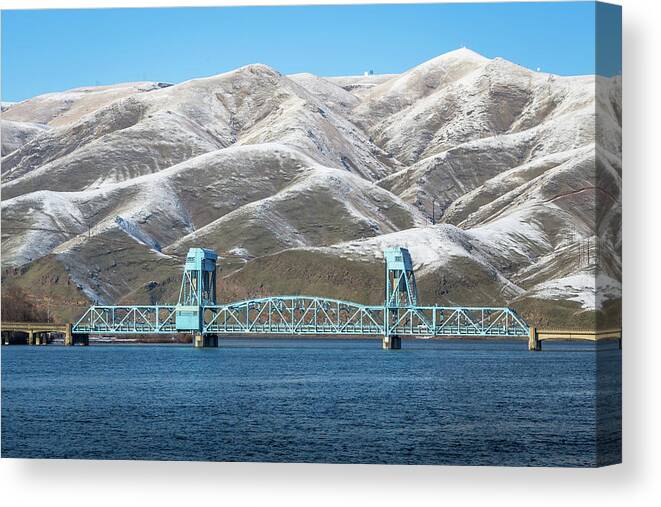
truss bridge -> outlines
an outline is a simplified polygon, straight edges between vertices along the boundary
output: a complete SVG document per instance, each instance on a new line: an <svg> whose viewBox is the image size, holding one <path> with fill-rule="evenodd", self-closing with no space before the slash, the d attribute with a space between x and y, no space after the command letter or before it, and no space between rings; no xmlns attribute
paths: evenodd
<svg viewBox="0 0 661 507"><path fill-rule="evenodd" d="M462 336L471 337L508 336L529 336L530 327L513 309L506 307L457 307L420 305L411 256L405 247L385 249L385 297L382 305L366 305L350 301L300 295L285 295L252 299L221 304L217 299L216 278L217 254L211 250L191 247L186 258L178 302L171 305L127 306L91 306L71 328L74 335L102 334L107 335L193 333L195 347L217 346L221 335L328 335L381 336L384 349L400 349L402 337Z"/></svg>

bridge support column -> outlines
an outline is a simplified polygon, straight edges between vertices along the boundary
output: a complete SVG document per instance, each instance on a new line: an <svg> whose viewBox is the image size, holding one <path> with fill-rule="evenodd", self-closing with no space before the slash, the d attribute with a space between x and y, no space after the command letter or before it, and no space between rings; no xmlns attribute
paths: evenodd
<svg viewBox="0 0 661 507"><path fill-rule="evenodd" d="M539 339L538 331L536 327L531 327L529 333L528 349L531 351L542 351L541 341Z"/></svg>
<svg viewBox="0 0 661 507"><path fill-rule="evenodd" d="M65 332L64 337L64 345L67 346L73 346L74 344L73 340L72 325L71 323L67 323Z"/></svg>
<svg viewBox="0 0 661 507"><path fill-rule="evenodd" d="M401 349L401 337L396 335L389 336L384 336L382 344L384 350L397 350Z"/></svg>
<svg viewBox="0 0 661 507"><path fill-rule="evenodd" d="M67 343L67 334L65 334L65 345L76 345L89 346L89 334L75 334L71 333L70 343Z"/></svg>
<svg viewBox="0 0 661 507"><path fill-rule="evenodd" d="M194 339L194 348L201 348L218 347L219 343L218 342L218 335L212 334L195 334Z"/></svg>
<svg viewBox="0 0 661 507"><path fill-rule="evenodd" d="M35 345L35 333L32 331L28 331L28 345Z"/></svg>
<svg viewBox="0 0 661 507"><path fill-rule="evenodd" d="M44 333L35 332L34 335L34 345L47 345L47 335L48 334Z"/></svg>
<svg viewBox="0 0 661 507"><path fill-rule="evenodd" d="M10 333L8 332L4 332L4 331L1 333L2 337L2 345L9 345L10 343Z"/></svg>

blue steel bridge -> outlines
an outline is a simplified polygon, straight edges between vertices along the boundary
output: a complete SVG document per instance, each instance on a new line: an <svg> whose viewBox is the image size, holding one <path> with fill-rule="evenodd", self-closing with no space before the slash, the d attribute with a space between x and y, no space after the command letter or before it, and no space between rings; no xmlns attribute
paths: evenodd
<svg viewBox="0 0 661 507"><path fill-rule="evenodd" d="M365 305L350 301L308 296L273 296L221 304L217 302L216 285L216 262L218 257L213 251L201 248L191 248L187 255L177 304L142 306L91 306L72 328L73 335L104 334L167 334L189 332L195 334L194 344L198 347L218 346L219 335L350 335L383 337L383 348L400 349L402 336L529 336L529 326L513 309L505 307L481 307L423 306L418 303L418 294L410 252L404 248L390 248L385 251L384 301L382 305Z"/></svg>
<svg viewBox="0 0 661 507"><path fill-rule="evenodd" d="M384 349L401 349L401 337L464 336L468 337L511 336L529 336L530 327L513 309L506 307L468 307L424 306L419 304L418 295L411 256L406 248L385 249L384 301L382 305L365 305L350 301L299 295L285 295L252 299L222 304L218 302L216 288L216 268L217 256L211 249L191 248L187 254L178 301L174 304L143 306L91 306L73 326L73 335L103 334L108 335L193 333L195 347L217 346L220 335L350 335L382 337Z"/></svg>

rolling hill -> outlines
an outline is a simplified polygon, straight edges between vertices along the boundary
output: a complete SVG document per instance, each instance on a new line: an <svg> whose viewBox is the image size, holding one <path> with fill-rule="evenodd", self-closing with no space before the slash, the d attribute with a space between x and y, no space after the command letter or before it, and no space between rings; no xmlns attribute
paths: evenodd
<svg viewBox="0 0 661 507"><path fill-rule="evenodd" d="M87 303L176 301L181 260L190 246L213 247L221 256L221 299L282 292L306 293L376 303L382 298L382 248L402 244L412 251L423 302L430 304L510 304L535 324L587 325L616 322L621 298L621 79L592 76L560 76L535 72L499 58L490 59L464 48L431 59L401 74L335 77L298 74L287 76L263 64L249 65L226 73L176 84L130 83L52 93L2 107L2 247L3 291L21 288L36 304L50 304L59 318L72 318Z"/></svg>

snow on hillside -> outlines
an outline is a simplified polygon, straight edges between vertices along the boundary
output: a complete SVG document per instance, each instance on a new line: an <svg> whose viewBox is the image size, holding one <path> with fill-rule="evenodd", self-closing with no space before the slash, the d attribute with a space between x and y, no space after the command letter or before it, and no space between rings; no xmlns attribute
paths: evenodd
<svg viewBox="0 0 661 507"><path fill-rule="evenodd" d="M361 98L373 88L378 85L391 79L398 77L398 74L362 74L364 75L344 76L339 76L325 77L324 79L339 86L359 98Z"/></svg>
<svg viewBox="0 0 661 507"><path fill-rule="evenodd" d="M27 143L48 129L48 126L40 124L14 121L2 119L0 122L1 128L1 153L3 157Z"/></svg>
<svg viewBox="0 0 661 507"><path fill-rule="evenodd" d="M529 262L534 262L541 252L547 252L554 249L544 229L544 224L536 221L535 216L529 209L523 208L506 215L502 216L487 224L467 231L470 237L477 239L484 247L512 261L518 260L522 257Z"/></svg>
<svg viewBox="0 0 661 507"><path fill-rule="evenodd" d="M489 60L476 53L466 49L460 49L436 57L374 87L366 93L361 103L356 109L357 116L366 124L372 125L389 115L400 111L432 93L457 80L486 64Z"/></svg>
<svg viewBox="0 0 661 507"><path fill-rule="evenodd" d="M371 236L399 230L405 227L424 224L426 220L418 210L388 192L361 178L342 170L315 165L311 165L293 179L277 193L241 206L178 240L167 251L182 251L196 244L213 244L217 242L216 238L223 238L223 242L216 247L224 251L240 250L253 257L289 248L332 243L344 238Z"/></svg>
<svg viewBox="0 0 661 507"><path fill-rule="evenodd" d="M513 298L522 294L523 290L504 277L490 261L489 256L485 254L485 247L468 232L447 224L414 228L362 240L345 242L330 246L307 250L318 251L350 260L368 262L382 262L384 249L395 247L406 247L410 252L413 260L415 273L419 277L423 277L428 273L454 269L455 261L462 259L467 260L469 265L477 267L496 280L501 287L501 292L509 298Z"/></svg>
<svg viewBox="0 0 661 507"><path fill-rule="evenodd" d="M580 272L575 274L541 283L535 286L528 292L529 296L536 298L578 302L584 310L601 309L605 299L621 298L621 283L602 273L586 272Z"/></svg>
<svg viewBox="0 0 661 507"><path fill-rule="evenodd" d="M3 119L25 122L48 124L52 126L63 126L70 125L78 121L84 116L118 99L141 93L148 92L169 86L165 83L141 82L105 86L83 87L61 92L47 93L15 104L3 111Z"/></svg>
<svg viewBox="0 0 661 507"><path fill-rule="evenodd" d="M54 191L33 192L2 201L3 226L17 224L24 229L29 241L14 241L14 234L9 242L3 242L3 264L15 265L34 260L53 250L53 245L59 243L54 252L61 253L86 242L89 224L91 238L118 227L144 244L152 245L169 244L177 238L192 232L195 228L183 199L194 186L203 187L197 192L203 201L205 196L218 196L228 201L224 203L216 197L213 202L200 202L202 207L229 211L237 206L236 196L227 190L237 189L246 198L253 192L256 196L267 195L306 167L316 165L312 159L289 147L277 144L265 145L237 146L199 156L159 172L115 183L105 183L90 189L76 192ZM264 174L262 182L252 176L266 161L274 170L272 174ZM41 237L41 241L30 240L33 235ZM198 226L204 225L204 218L199 217ZM83 218L82 208L90 218ZM61 216L64 220L54 224ZM284 168L276 170L279 163ZM249 185L250 192L244 190Z"/></svg>
<svg viewBox="0 0 661 507"><path fill-rule="evenodd" d="M287 77L301 86L317 98L323 103L332 106L335 110L346 111L357 105L360 102L358 97L331 81L308 73L301 73L289 75Z"/></svg>
<svg viewBox="0 0 661 507"><path fill-rule="evenodd" d="M553 153L536 158L528 162L499 173L482 184L453 201L444 214L444 221L466 228L470 228L491 220L497 214L514 202L520 195L534 191L535 184L542 181L538 178L549 171L566 163L574 164L592 157L595 149L594 143L580 148Z"/></svg>
<svg viewBox="0 0 661 507"><path fill-rule="evenodd" d="M348 259L380 262L384 247L408 246L421 277L451 270L456 286L471 278L472 287L489 286L480 297L566 299L583 309L601 308L596 289L606 298L619 298L621 223L621 79L538 73L499 58L488 58L463 48L439 56L399 74L326 77L303 73L286 76L263 64L248 65L229 72L176 84L132 83L78 89L43 95L13 105L2 104L2 265L28 266L52 252L90 297L110 302L127 289L112 278L139 283L134 263L127 261L113 267L112 274L88 284L79 266L96 263L113 243L147 260L150 279L157 279L158 263L174 262L188 246L207 246L243 258L246 263L289 249L317 252ZM599 241L599 258L584 255L582 244ZM429 226L433 201L439 225ZM459 296L470 299L472 288Z"/></svg>
<svg viewBox="0 0 661 507"><path fill-rule="evenodd" d="M408 248L414 261L414 267L416 271L423 270L427 267L442 264L454 256L469 256L470 243L464 231L450 225L440 225L432 228L415 228L383 235L367 239L342 243L321 249L322 251L333 252L348 259L361 261L382 260L384 249L400 246Z"/></svg>
<svg viewBox="0 0 661 507"><path fill-rule="evenodd" d="M383 177L390 171L388 157L376 146L348 119L326 106L304 88L265 65L251 65L217 76L193 80L147 93L134 94L106 105L81 118L76 125L52 130L38 144L29 142L3 160L4 190L11 197L36 186L57 189L71 188L81 190L100 183L128 179L164 169L198 155L236 144L283 143L307 154L323 165L345 169L372 180ZM96 168L93 172L88 170L90 163Z"/></svg>

